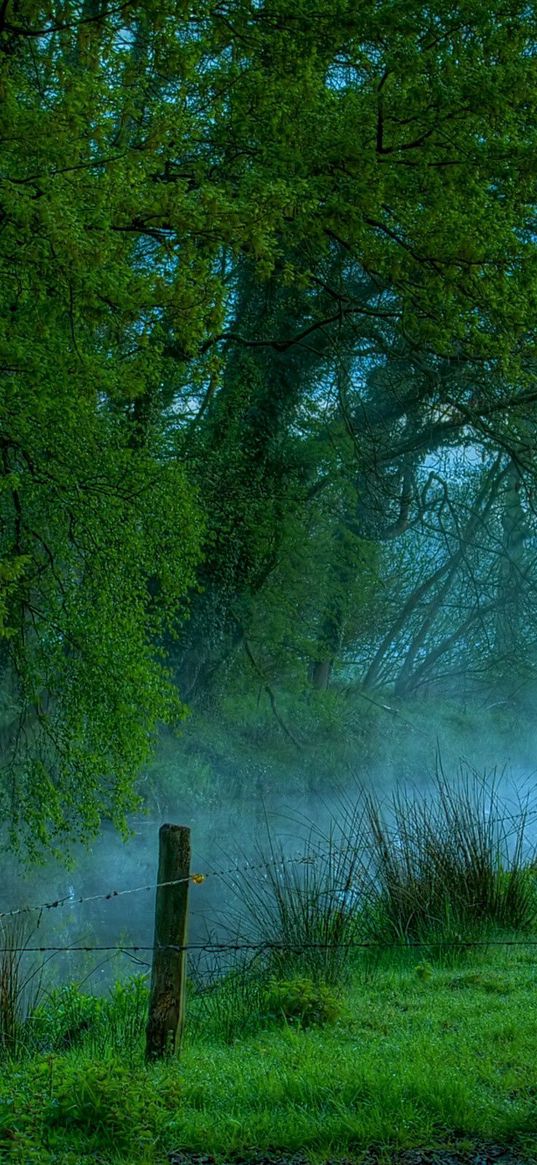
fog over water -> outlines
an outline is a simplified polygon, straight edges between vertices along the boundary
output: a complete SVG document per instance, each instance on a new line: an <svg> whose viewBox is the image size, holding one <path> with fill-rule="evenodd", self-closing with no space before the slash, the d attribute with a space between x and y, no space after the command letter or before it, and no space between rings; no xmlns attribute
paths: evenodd
<svg viewBox="0 0 537 1165"><path fill-rule="evenodd" d="M281 788L253 792L245 789L240 797L227 798L224 781L218 797L208 805L190 795L170 796L130 819L132 836L125 842L108 826L90 848L75 851L70 869L55 861L33 870L9 861L0 906L4 910L67 898L65 905L23 916L24 935L31 946L152 947L155 889L83 903L77 899L154 885L157 875L159 825L166 821L187 826L192 830L192 871L208 875L203 883L191 885L188 941L195 943L228 938L241 907L231 885L242 877L263 878L258 866L261 851L270 859L270 847L293 858L303 852L312 829L320 849L334 821L342 819L342 806L355 802L361 785L375 790L387 801L396 787L421 792L432 790L438 757L448 782L473 768L490 782L496 778L507 813L516 815L524 802L529 809L527 832L528 853L537 840L537 798L533 793L536 773L531 750L514 731L507 748L475 725L471 749L457 750L457 740L450 725L438 725L436 733L428 733L401 714L400 720L406 728L401 746L401 722L393 741L395 713L386 712L379 722L378 765L365 768L357 755L355 766L346 768L337 784L323 785L322 774L312 773L311 789ZM84 982L90 990L104 989L114 979L149 971L151 950L127 953L105 951L57 953L48 967L52 980ZM177 755L178 784L184 757ZM244 868L248 861L254 868L247 874ZM234 866L243 872L234 877Z"/></svg>

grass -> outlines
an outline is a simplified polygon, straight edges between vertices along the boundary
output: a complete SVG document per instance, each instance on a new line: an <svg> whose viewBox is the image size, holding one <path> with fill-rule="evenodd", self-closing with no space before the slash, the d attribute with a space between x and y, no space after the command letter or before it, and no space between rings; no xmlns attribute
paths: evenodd
<svg viewBox="0 0 537 1165"><path fill-rule="evenodd" d="M257 854L265 868L262 876L252 877L248 870L238 871L227 885L237 904L230 917L229 939L257 943L263 950L259 970L286 979L290 973L310 977L317 983L344 985L352 970L354 944L359 941L376 944L425 944L434 953L441 944L458 959L465 942L484 941L499 931L531 934L537 926L537 854L530 827L535 817L533 788L514 807L504 793L504 781L494 772L482 775L465 766L447 780L439 758L435 779L423 790L399 787L384 799L375 790L358 788L353 798L343 799L326 833L313 826L302 847L302 861L286 861L284 851L270 838Z"/></svg>
<svg viewBox="0 0 537 1165"><path fill-rule="evenodd" d="M371 1148L380 1156L404 1150L475 1146L484 1141L516 1147L528 1158L537 1156L537 948L531 944L537 921L537 880L534 848L526 843L529 802L515 815L508 810L495 778L487 782L471 772L448 786L440 770L434 795L395 794L385 805L366 792L347 810L326 839L309 837L305 862L285 864L272 846L264 873L255 881L248 872L233 883L242 914L232 919L231 961L198 974L191 964L185 1038L181 1058L146 1067L143 1059L148 983L137 976L98 999L71 986L39 993L11 945L0 971L0 1045L4 1068L0 1080L0 1156L20 1165L83 1165L88 1161L120 1165L162 1165L174 1149L230 1157L270 1151L307 1153L313 1161L345 1155L359 1159ZM254 940L258 951L235 951L237 939ZM357 949L362 941L387 944L381 951ZM28 989L35 1003L25 1010Z"/></svg>
<svg viewBox="0 0 537 1165"><path fill-rule="evenodd" d="M529 826L534 817L534 792L531 788L515 806L510 805L504 794L504 780L495 772L483 775L465 765L447 779L439 757L435 779L425 791L399 786L384 803L374 790L363 791L356 799L343 805L339 828L343 850L354 857L351 881L370 913L369 935L381 941L417 941L445 939L449 944L460 934L468 939L477 938L498 927L531 932L537 919L537 899L535 891L535 844L529 841Z"/></svg>
<svg viewBox="0 0 537 1165"><path fill-rule="evenodd" d="M306 1151L313 1159L360 1153L371 1147L384 1152L422 1147L475 1144L484 1140L516 1146L529 1157L537 1146L537 950L515 946L473 955L457 968L432 966L425 975L413 952L406 952L415 965L398 965L366 977L360 970L342 997L342 1012L335 1023L308 1027L270 1020L231 1044L216 1029L203 1035L197 1023L187 1035L180 1060L149 1067L143 1065L141 1037L127 1065L117 1050L95 1054L89 1033L78 1048L35 1056L6 1066L0 1080L0 1153L11 1162L71 1165L92 1161L134 1165L161 1164L174 1148L224 1156L254 1150Z"/></svg>

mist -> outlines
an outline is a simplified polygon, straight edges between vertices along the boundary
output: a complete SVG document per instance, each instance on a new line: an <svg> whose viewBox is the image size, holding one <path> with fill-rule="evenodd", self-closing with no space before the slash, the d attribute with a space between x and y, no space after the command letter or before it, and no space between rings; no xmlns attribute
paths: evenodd
<svg viewBox="0 0 537 1165"><path fill-rule="evenodd" d="M325 750L305 747L299 763L279 764L252 788L241 778L228 790L223 772L211 792L198 793L187 772L188 756L203 754L203 740L197 739L195 719L182 736L165 738L144 778L147 806L129 818L129 837L124 841L111 826L105 827L90 847L73 846L66 856L69 863L51 860L35 868L11 858L5 864L0 909L4 911L43 904L45 909L22 913L25 941L36 947L140 947L140 951L59 951L47 962L46 979L49 984L75 982L94 992L104 991L116 980L150 973L159 828L165 821L186 826L191 829L192 872L204 875L204 881L190 887L188 942L194 945L227 941L241 919L241 878L263 879L263 861L299 858L313 838L321 850L365 789L376 793L386 807L395 790L434 797L439 766L447 783L473 772L483 778L484 786L496 785L506 812L516 818L524 805L528 814L526 837L528 857L537 841L537 804L531 734L494 725L495 707L465 711L455 704L431 725L431 706L424 700L411 709L396 707L387 699L367 701L372 714L367 753L377 756L374 764L361 758L358 742L345 739L343 752L328 763ZM231 737L225 741L231 754L239 745ZM161 791L163 764L167 774L165 796ZM153 779L158 779L158 796L151 792ZM191 956L198 966L203 957ZM222 972L228 967L222 954Z"/></svg>

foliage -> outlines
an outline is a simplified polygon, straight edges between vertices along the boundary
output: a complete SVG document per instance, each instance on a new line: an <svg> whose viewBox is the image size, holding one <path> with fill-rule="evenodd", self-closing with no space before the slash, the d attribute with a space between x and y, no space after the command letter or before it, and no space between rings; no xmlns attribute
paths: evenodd
<svg viewBox="0 0 537 1165"><path fill-rule="evenodd" d="M315 983L310 979L303 977L296 977L288 980L269 979L263 998L264 1007L269 1018L277 1019L306 1028L312 1025L321 1025L334 1022L341 1016L341 1002L332 989L321 983Z"/></svg>
<svg viewBox="0 0 537 1165"><path fill-rule="evenodd" d="M3 244L4 264L17 263L3 282L5 384L2 397L3 515L3 585L6 639L3 665L16 696L15 714L4 750L4 812L11 825L11 839L36 851L72 831L86 837L97 832L102 816L110 816L119 826L134 801L133 782L152 745L158 720L176 718L181 709L156 643L166 627L177 620L198 554L201 518L182 468L163 456L162 433L147 426L143 435L136 431L133 413L158 371L147 364L134 338L145 295L142 285L154 283L154 272L133 271L133 245L111 229L119 188L91 161L96 142L86 133L90 108L106 120L107 74L82 82L80 70L66 48L39 42L36 64L42 82L32 79L22 30L17 52L3 54L4 124L17 150L7 149ZM125 173L117 175L124 193L132 183Z"/></svg>
<svg viewBox="0 0 537 1165"><path fill-rule="evenodd" d="M116 1148L129 1149L134 1128L141 1147L152 1144L156 1124L160 1115L158 1098L154 1091L150 1092L133 1088L130 1073L112 1061L103 1063L85 1064L82 1069L74 1064L66 1067L56 1081L52 1100L44 1113L44 1128L79 1131L97 1145L103 1141Z"/></svg>
<svg viewBox="0 0 537 1165"><path fill-rule="evenodd" d="M81 992L76 984L69 984L62 987L52 989L48 992L46 1001L32 1011L28 1023L31 1040L30 1047L44 1051L55 1052L79 1045L98 1022L104 1001L95 996Z"/></svg>
<svg viewBox="0 0 537 1165"><path fill-rule="evenodd" d="M378 545L425 515L423 469L429 454L477 439L488 456L498 448L530 474L535 241L528 223L534 203L533 10L526 5L444 4L322 2L248 4L235 0L225 12L203 3L193 16L180 0L112 6L66 0L60 15L45 1L3 4L0 17L2 326L0 609L3 683L14 713L5 727L3 809L13 841L34 851L97 833L103 816L124 827L138 775L153 746L158 723L176 721L182 709L163 655L171 650L182 696L202 698L237 657L270 686L280 673L325 686L333 667L366 633L378 571ZM504 604L513 587L505 572L498 589Z"/></svg>
<svg viewBox="0 0 537 1165"><path fill-rule="evenodd" d="M90 1049L93 1054L118 1054L124 1063L139 1057L147 1022L148 988L145 976L138 975L114 984L106 996L99 997L83 991L74 983L47 991L47 1000L31 1010L26 1022L22 1045L31 1055L37 1051L55 1054L74 1048Z"/></svg>

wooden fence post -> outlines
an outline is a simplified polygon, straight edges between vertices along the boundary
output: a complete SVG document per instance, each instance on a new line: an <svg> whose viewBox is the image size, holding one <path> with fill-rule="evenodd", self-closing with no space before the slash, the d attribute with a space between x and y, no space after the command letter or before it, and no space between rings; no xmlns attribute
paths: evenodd
<svg viewBox="0 0 537 1165"><path fill-rule="evenodd" d="M190 875L190 828L165 823L159 830L159 847L158 886L156 894L154 944L148 1021L146 1033L146 1060L154 1060L179 1051L184 1020L184 1009L186 954L184 947L186 943L189 881ZM175 885L160 885L182 879Z"/></svg>

